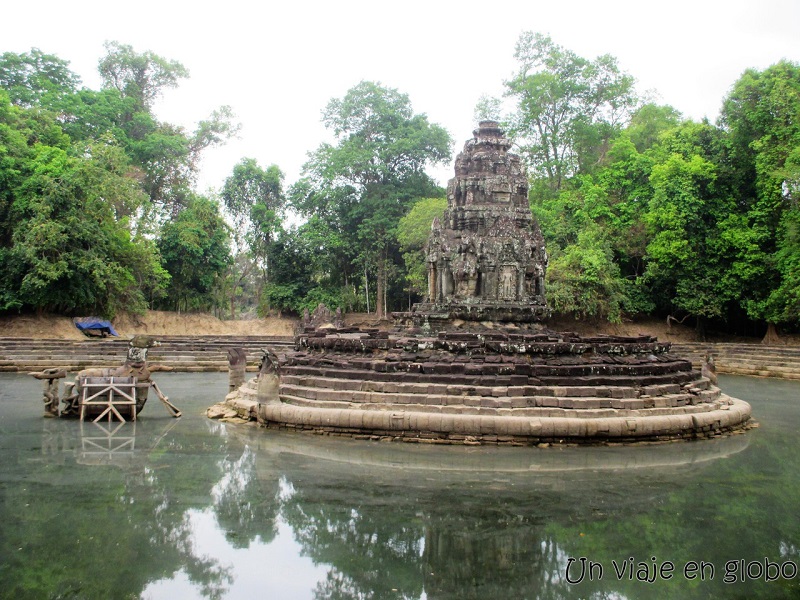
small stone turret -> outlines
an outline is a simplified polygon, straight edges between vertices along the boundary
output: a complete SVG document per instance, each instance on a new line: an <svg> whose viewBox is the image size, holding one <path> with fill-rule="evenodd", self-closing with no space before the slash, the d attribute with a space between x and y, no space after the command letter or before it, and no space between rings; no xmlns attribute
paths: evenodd
<svg viewBox="0 0 800 600"><path fill-rule="evenodd" d="M415 305L413 311L418 321L430 318L442 321L457 319L472 321L494 321L523 323L541 321L548 315L544 287L544 278L548 260L541 231L531 214L528 201L528 180L518 156L508 152L511 144L495 121L482 121L455 161L455 176L448 184L448 207L441 221L434 221L426 249L428 269L428 292L426 302Z"/></svg>

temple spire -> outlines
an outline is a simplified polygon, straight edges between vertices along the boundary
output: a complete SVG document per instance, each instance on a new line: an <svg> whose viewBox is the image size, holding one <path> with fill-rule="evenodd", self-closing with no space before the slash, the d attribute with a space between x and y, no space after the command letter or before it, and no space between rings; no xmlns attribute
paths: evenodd
<svg viewBox="0 0 800 600"><path fill-rule="evenodd" d="M547 265L547 257L541 232L530 211L528 196L528 180L518 155L508 152L511 145L496 121L482 121L455 160L455 177L449 181L447 194L448 206L441 221L435 221L426 247L428 270L428 297L426 302L415 306L414 312L420 315L428 314L447 315L451 319L482 321L530 322L543 320L548 313L544 292L544 278Z"/></svg>

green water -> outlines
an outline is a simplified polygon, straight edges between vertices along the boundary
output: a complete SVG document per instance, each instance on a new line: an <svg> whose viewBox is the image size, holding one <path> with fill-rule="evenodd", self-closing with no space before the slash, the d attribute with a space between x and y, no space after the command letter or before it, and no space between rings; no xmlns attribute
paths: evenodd
<svg viewBox="0 0 800 600"><path fill-rule="evenodd" d="M268 431L208 421L203 409L226 395L227 374L207 374L158 374L159 385L185 413L176 421L152 397L137 423L113 427L43 418L38 382L24 375L0 375L0 598L27 598L286 598L449 598L800 598L800 383L725 377L720 380L725 392L749 401L761 427L745 434L704 442L629 447L560 449L443 447L379 443Z"/></svg>

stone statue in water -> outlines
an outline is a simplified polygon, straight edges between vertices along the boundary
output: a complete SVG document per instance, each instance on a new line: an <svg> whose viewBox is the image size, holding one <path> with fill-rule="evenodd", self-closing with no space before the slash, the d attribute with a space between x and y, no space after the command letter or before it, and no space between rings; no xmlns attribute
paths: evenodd
<svg viewBox="0 0 800 600"><path fill-rule="evenodd" d="M266 402L279 401L280 389L280 370L278 357L270 348L262 350L263 356L259 371L257 389L257 394L259 402Z"/></svg>
<svg viewBox="0 0 800 600"><path fill-rule="evenodd" d="M145 404L151 387L173 416L180 417L181 413L161 391L151 377L152 371L165 370L161 367L148 365L147 356L149 349L161 345L154 337L143 335L137 335L130 340L125 361L121 367L103 367L89 368L79 371L74 381L66 384L64 398L59 400L58 381L66 376L66 372L55 369L46 369L40 373L29 373L34 377L44 380L46 389L44 393L47 416L77 416L80 412L80 404L82 393L81 381L87 378L131 377L136 379L137 384L148 384L136 387L136 413L140 412ZM59 413L59 403L63 404Z"/></svg>

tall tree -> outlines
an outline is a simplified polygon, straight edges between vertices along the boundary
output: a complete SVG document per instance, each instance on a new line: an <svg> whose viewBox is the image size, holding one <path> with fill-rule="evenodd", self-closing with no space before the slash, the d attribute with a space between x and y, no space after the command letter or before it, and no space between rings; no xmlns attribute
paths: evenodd
<svg viewBox="0 0 800 600"><path fill-rule="evenodd" d="M18 106L29 107L41 104L46 99L50 102L75 93L80 83L80 78L69 69L69 62L52 55L46 54L37 48L32 48L30 52L20 54L6 52L0 56L0 88L6 89L12 102Z"/></svg>
<svg viewBox="0 0 800 600"><path fill-rule="evenodd" d="M165 59L149 51L142 53L135 52L132 46L109 40L105 45L107 55L99 62L99 71L103 79L104 87L117 89L123 96L135 99L137 111L150 111L155 100L163 93L164 89L177 87L179 80L189 77L189 72L184 65L177 61Z"/></svg>
<svg viewBox="0 0 800 600"><path fill-rule="evenodd" d="M159 265L155 248L143 240L133 240L124 221L117 220L114 213L114 204L138 203L136 196L141 194L134 181L122 175L124 157L100 147L87 146L80 157L72 157L60 148L37 145L25 176L16 190L13 208L16 224L12 235L13 247L6 253L8 261L0 295L17 307L71 314L95 313L110 316L121 309L138 311L146 307L146 295L156 296L168 278Z"/></svg>
<svg viewBox="0 0 800 600"><path fill-rule="evenodd" d="M260 289L268 284L270 267L269 262L272 245L281 226L285 204L283 185L284 176L277 165L271 165L265 169L261 168L255 159L245 157L234 167L232 175L226 179L221 192L221 197L228 212L232 217L234 226L232 236L237 254L242 253L246 246L250 258L236 276L239 281L247 277L251 265L256 267L262 275L258 293L260 306ZM231 312L234 313L234 300L231 296Z"/></svg>
<svg viewBox="0 0 800 600"><path fill-rule="evenodd" d="M720 122L730 135L732 163L739 193L738 204L746 209L745 224L757 252L744 253L734 267L743 274L741 302L751 318L764 320L769 324L768 339L775 335L775 324L800 322L800 301L797 291L800 286L800 243L798 239L798 184L800 177L800 64L782 61L762 71L747 70L734 85L723 105Z"/></svg>
<svg viewBox="0 0 800 600"><path fill-rule="evenodd" d="M163 303L167 308L180 311L207 310L215 307L214 291L230 262L229 233L217 203L202 196L193 195L185 208L163 226L157 243L166 269L171 275L167 298Z"/></svg>
<svg viewBox="0 0 800 600"><path fill-rule="evenodd" d="M645 280L653 287L662 307L688 313L696 317L697 329L702 333L705 319L725 319L732 301L740 295L742 282L737 279L733 265L741 253L751 249L740 219L731 180L725 169L728 161L727 140L724 131L707 123L685 123L662 138L661 144L650 152L655 162L650 175L653 192L645 218L651 238L647 247Z"/></svg>
<svg viewBox="0 0 800 600"><path fill-rule="evenodd" d="M516 44L515 57L520 65L517 74L507 83L507 93L517 101L517 112L511 117L510 132L515 138L535 177L545 179L550 190L559 191L568 178L579 172L586 172L603 159L608 142L626 121L637 100L633 90L634 81L632 77L620 71L615 58L609 55L601 56L592 61L584 58L554 43L550 37L539 33L523 32Z"/></svg>
<svg viewBox="0 0 800 600"><path fill-rule="evenodd" d="M625 281L621 278L619 266L614 260L611 244L606 231L591 220L580 231L575 242L553 253L548 270L548 302L556 313L567 314L579 319L606 319L611 322L620 323L627 302Z"/></svg>
<svg viewBox="0 0 800 600"><path fill-rule="evenodd" d="M229 106L223 106L213 111L209 118L200 122L191 134L182 127L158 121L152 111L154 101L168 89L177 87L181 79L189 77L189 72L180 62L166 59L150 51L136 52L132 46L108 41L105 45L107 53L100 61L98 67L103 80L104 93L96 93L83 98L106 115L110 102L117 112L110 117L116 133L122 136L131 155L142 169L144 187L153 202L166 209L171 216L175 216L190 199L191 193L201 154L205 149L222 143L237 133L239 126L233 122L234 116ZM121 102L112 94L117 93Z"/></svg>
<svg viewBox="0 0 800 600"><path fill-rule="evenodd" d="M227 261L226 233L222 220L215 221L194 199L192 189L201 151L235 133L230 110L223 106L189 133L180 127L156 120L151 105L160 93L188 75L183 65L112 42L107 45L108 54L101 62L104 90L77 89L80 80L68 70L68 62L34 49L28 54L5 53L0 58L0 310L52 310L64 313L96 312L109 315L121 309L138 311L160 299L171 275L164 270L154 238L172 253L164 263L175 271L172 292L179 290L177 305L199 307L210 304L208 285L218 265ZM193 208L179 224L178 230L159 231L164 211L174 217L191 204ZM191 236L204 223L214 226L204 231L199 259ZM197 260L198 280L189 280L184 258ZM176 256L176 247L187 255Z"/></svg>
<svg viewBox="0 0 800 600"><path fill-rule="evenodd" d="M406 269L405 277L409 292L409 304L411 300L411 294L416 294L422 296L427 293L428 278L424 249L431 231L432 224L435 218L441 219L447 206L447 198L425 198L416 201L407 214L400 219L397 229L397 238L399 243Z"/></svg>
<svg viewBox="0 0 800 600"><path fill-rule="evenodd" d="M385 317L387 302L386 295L391 259L396 242L395 230L398 221L408 210L411 200L436 194L436 186L425 172L425 167L450 159L450 135L442 127L430 123L424 114L415 114L407 95L373 82L363 81L348 91L343 98L331 100L323 112L323 122L337 138L337 145L323 144L313 153L304 167L304 179L292 189L296 206L307 215L315 214L347 240L351 248L361 248L357 258L365 272L364 288L368 290L368 272L375 272L376 290L376 317ZM344 274L352 276L355 270L351 254L347 265L342 266Z"/></svg>

